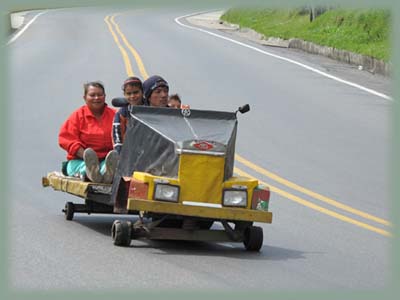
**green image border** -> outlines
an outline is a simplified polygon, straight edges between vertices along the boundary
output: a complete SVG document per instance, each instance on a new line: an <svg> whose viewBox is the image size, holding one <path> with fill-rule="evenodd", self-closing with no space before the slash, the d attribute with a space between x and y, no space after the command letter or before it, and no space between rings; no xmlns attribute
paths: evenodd
<svg viewBox="0 0 400 300"><path fill-rule="evenodd" d="M345 1L292 1L288 0L274 1L229 1L217 0L193 1L173 0L169 1L135 0L130 1L114 0L58 0L54 1L46 0L3 0L0 4L1 19L0 34L1 38L0 57L0 94L2 106L0 110L0 141L2 141L0 150L0 287L1 299L79 299L135 299L139 298L152 299L205 299L209 297L221 299L241 299L245 298L258 299L363 299L395 299L400 293L400 260L399 255L400 251L398 220L400 216L400 202L395 200L400 198L400 186L397 182L400 168L400 157L396 154L400 152L400 109L398 103L400 88L400 71L398 67L400 62L400 1L396 0L366 1L349 0ZM213 8L230 7L235 5L247 3L257 5L271 6L309 4L309 3L336 4L352 7L389 7L393 15L393 49L393 122L392 128L393 142L391 149L390 171L391 203L390 219L393 224L393 232L391 252L391 268L389 272L391 278L386 289L381 290L355 291L344 290L300 291L295 292L283 291L277 291L271 292L258 290L238 292L201 290L195 291L168 291L128 290L76 291L25 291L11 290L9 286L7 229L9 228L9 203L7 187L12 179L7 177L8 163L7 154L13 150L9 148L7 130L12 124L13 120L8 117L7 97L8 79L7 48L6 44L11 34L9 12L52 8L88 6L113 5L162 6L175 7L188 6L192 5L199 9L204 8Z"/></svg>

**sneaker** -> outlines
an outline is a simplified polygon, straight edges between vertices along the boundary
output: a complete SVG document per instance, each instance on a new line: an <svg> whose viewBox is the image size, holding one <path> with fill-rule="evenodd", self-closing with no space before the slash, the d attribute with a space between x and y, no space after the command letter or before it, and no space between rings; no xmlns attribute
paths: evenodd
<svg viewBox="0 0 400 300"><path fill-rule="evenodd" d="M90 148L86 148L83 154L83 158L85 162L86 168L86 175L90 181L99 183L103 181L103 177L100 173L99 162L96 152L92 149Z"/></svg>
<svg viewBox="0 0 400 300"><path fill-rule="evenodd" d="M115 171L117 167L119 156L118 152L115 150L111 150L107 155L105 159L105 171L103 175L103 182L108 184L111 183L112 183L114 177Z"/></svg>

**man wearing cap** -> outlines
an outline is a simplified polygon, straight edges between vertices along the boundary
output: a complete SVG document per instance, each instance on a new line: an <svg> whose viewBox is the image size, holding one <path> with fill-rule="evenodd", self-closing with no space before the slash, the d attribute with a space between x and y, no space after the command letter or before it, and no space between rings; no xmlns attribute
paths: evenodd
<svg viewBox="0 0 400 300"><path fill-rule="evenodd" d="M169 88L168 84L162 77L157 75L153 75L143 82L143 87L145 100L147 105L155 107L168 107L168 98Z"/></svg>

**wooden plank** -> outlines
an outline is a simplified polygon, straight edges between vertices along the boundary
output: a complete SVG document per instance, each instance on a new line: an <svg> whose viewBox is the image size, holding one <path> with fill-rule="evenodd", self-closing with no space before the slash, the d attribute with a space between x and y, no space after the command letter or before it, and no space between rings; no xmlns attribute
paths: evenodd
<svg viewBox="0 0 400 300"><path fill-rule="evenodd" d="M42 178L42 186L51 186L55 190L63 191L83 198L86 198L89 186L93 186L94 188L98 187L100 189L108 188L110 185L98 183L88 182L84 182L77 178L65 176L59 172L51 172L46 177Z"/></svg>

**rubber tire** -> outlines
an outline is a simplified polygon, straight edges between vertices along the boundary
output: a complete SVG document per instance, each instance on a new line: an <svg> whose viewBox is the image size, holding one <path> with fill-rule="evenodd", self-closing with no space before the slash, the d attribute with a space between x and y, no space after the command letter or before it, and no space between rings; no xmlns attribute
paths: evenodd
<svg viewBox="0 0 400 300"><path fill-rule="evenodd" d="M74 204L71 202L66 202L65 207L65 212L64 210L66 220L71 221L73 219L74 213Z"/></svg>
<svg viewBox="0 0 400 300"><path fill-rule="evenodd" d="M249 226L245 229L244 234L244 240L243 242L245 247L247 251L259 251L261 248L263 244L263 230L261 227L255 226Z"/></svg>
<svg viewBox="0 0 400 300"><path fill-rule="evenodd" d="M131 229L132 227L131 222L127 221L114 220L111 231L111 235L113 240L114 245L119 246L127 247L130 246L131 240Z"/></svg>

